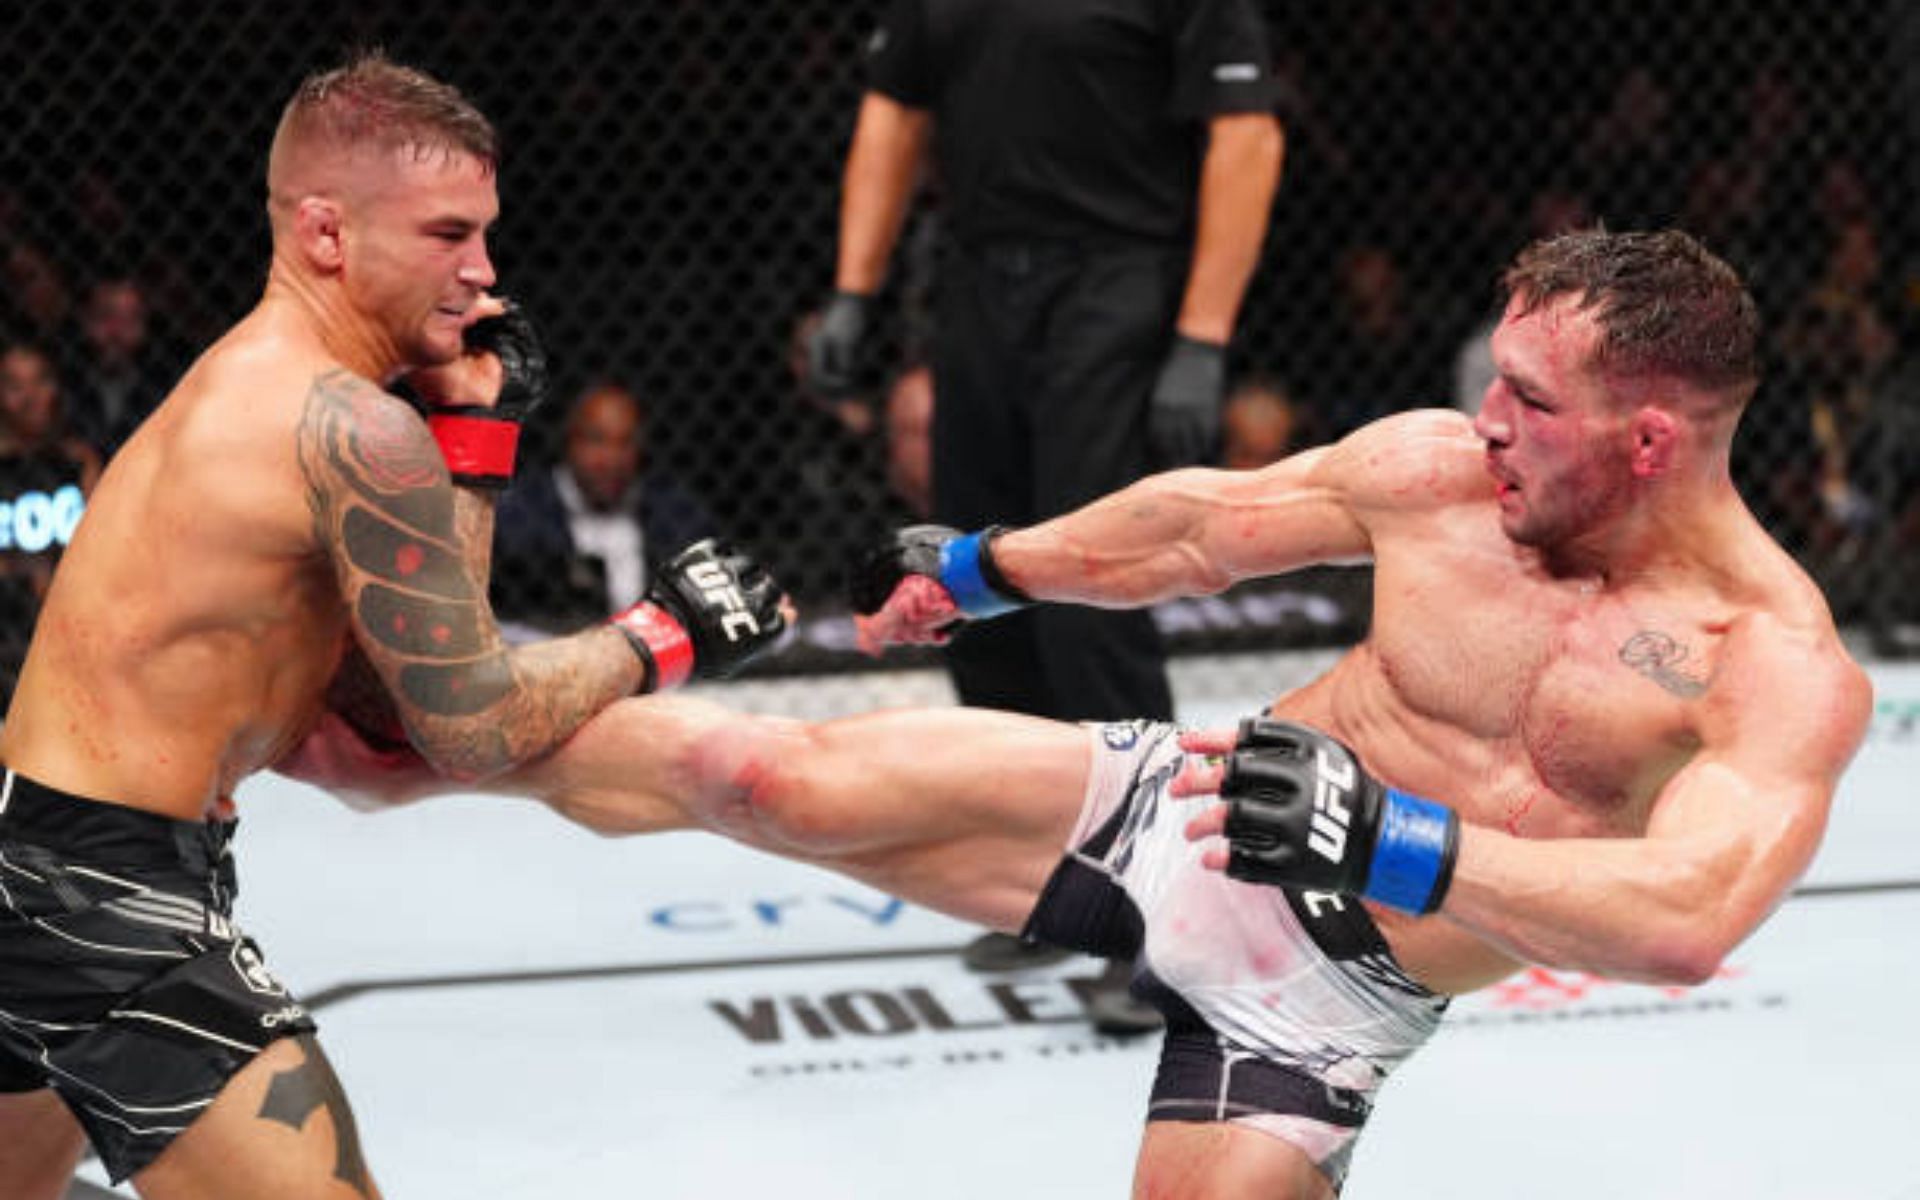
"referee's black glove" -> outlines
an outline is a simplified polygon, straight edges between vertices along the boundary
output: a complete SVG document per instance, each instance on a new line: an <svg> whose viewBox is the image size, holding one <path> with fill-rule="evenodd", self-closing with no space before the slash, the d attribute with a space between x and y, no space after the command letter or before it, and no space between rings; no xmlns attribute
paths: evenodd
<svg viewBox="0 0 1920 1200"><path fill-rule="evenodd" d="M1226 346L1177 335L1150 394L1149 429L1150 443L1157 465L1165 470L1213 460L1217 450L1225 382Z"/></svg>
<svg viewBox="0 0 1920 1200"><path fill-rule="evenodd" d="M863 347L875 303L874 296L836 290L823 307L819 324L807 340L807 385L824 399L843 399L856 391Z"/></svg>

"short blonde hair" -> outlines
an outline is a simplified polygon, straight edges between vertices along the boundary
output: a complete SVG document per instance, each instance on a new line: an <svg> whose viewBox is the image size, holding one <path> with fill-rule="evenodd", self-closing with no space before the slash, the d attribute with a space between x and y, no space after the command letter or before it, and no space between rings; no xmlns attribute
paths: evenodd
<svg viewBox="0 0 1920 1200"><path fill-rule="evenodd" d="M393 62L377 49L358 53L344 65L307 76L284 108L274 141L276 157L289 145L394 151L410 149L422 154L457 153L473 156L488 170L496 169L500 152L497 132L484 115L455 88L416 69Z"/></svg>

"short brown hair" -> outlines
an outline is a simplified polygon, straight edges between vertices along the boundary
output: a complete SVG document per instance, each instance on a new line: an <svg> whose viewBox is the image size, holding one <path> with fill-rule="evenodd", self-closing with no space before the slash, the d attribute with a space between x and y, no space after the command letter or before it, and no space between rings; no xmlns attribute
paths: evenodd
<svg viewBox="0 0 1920 1200"><path fill-rule="evenodd" d="M1676 230L1620 233L1594 228L1540 240L1523 249L1501 279L1508 296L1519 298L1522 312L1531 312L1561 296L1575 296L1581 309L1592 311L1602 334L1596 361L1605 370L1631 375L1666 375L1743 403L1757 384L1759 319L1755 302L1735 270L1687 234Z"/></svg>
<svg viewBox="0 0 1920 1200"><path fill-rule="evenodd" d="M467 154L481 161L489 170L498 166L499 148L497 133L484 115L457 89L418 70L396 63L376 49L358 52L345 65L311 75L303 80L283 112L274 144L311 139L336 146Z"/></svg>

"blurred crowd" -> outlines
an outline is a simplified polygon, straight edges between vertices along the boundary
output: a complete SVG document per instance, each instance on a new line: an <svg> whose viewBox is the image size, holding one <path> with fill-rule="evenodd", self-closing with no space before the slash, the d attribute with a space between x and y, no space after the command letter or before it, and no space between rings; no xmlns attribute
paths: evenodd
<svg viewBox="0 0 1920 1200"><path fill-rule="evenodd" d="M1235 345L1218 464L1252 470L1395 409L1443 404L1473 410L1487 381L1494 267L1534 235L1600 222L1617 229L1675 224L1697 235L1749 275L1765 316L1771 362L1736 455L1742 489L1776 535L1825 583L1839 619L1884 630L1920 624L1920 267L1898 130L1831 109L1833 98L1873 92L1781 57L1718 58L1700 46L1655 56L1515 56L1523 36L1468 17L1469 5L1365 3L1305 42L1273 27L1289 155L1269 241ZM776 70L790 110L725 107L722 93L743 86L709 28L644 77L669 110L626 114L610 80L581 78L560 97L565 149L640 147L595 167L634 173L631 187L680 213L741 188L686 154L696 136L744 138L771 165L753 179L752 220L715 221L684 241L636 246L619 204L570 206L569 177L515 178L514 154L543 159L538 144L510 143L502 278L548 318L561 387L530 433L536 451L499 509L495 604L504 619L543 629L571 627L630 602L644 585L647 559L722 529L762 553L805 603L837 603L842 558L880 530L928 511L928 430L936 397L925 362L937 262L938 186L915 210L887 293L887 351L859 396L829 401L808 392L801 351L832 247L835 168L858 75L844 22L801 31L797 55ZM134 198L144 182L73 143L54 161L0 180L0 683L9 683L51 568L92 481L179 375L260 264L234 230L215 249L147 236ZM566 238L596 242L602 274L543 273L543 253ZM752 124L753 134L674 120L703 102ZM1718 99L1705 112L1689 93L1706 72ZM171 179L166 187L234 188L241 180Z"/></svg>

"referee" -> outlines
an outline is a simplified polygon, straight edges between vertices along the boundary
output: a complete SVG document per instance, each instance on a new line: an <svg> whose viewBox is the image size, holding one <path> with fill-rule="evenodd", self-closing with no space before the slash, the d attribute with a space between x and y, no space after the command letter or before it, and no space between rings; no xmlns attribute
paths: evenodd
<svg viewBox="0 0 1920 1200"><path fill-rule="evenodd" d="M813 387L827 396L852 391L878 293L930 147L942 201L943 245L934 331L933 518L962 529L1031 524L1078 507L1156 469L1207 461L1216 453L1227 345L1264 240L1284 150L1265 30L1253 0L894 0L867 48L869 78L845 168L834 291L808 350ZM950 645L947 661L961 702L1073 721L1173 716L1163 648L1149 613L1041 606L969 628Z"/></svg>

